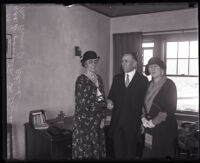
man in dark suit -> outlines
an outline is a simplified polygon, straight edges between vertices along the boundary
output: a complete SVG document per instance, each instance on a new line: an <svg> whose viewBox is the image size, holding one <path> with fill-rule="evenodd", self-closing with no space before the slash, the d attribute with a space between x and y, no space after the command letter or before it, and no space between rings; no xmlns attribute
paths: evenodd
<svg viewBox="0 0 200 163"><path fill-rule="evenodd" d="M110 125L110 129L109 133L113 142L114 158L124 160L136 159L137 151L137 145L140 138L141 128L140 129L141 124L141 120L142 106L144 102L144 99L147 88L148 83L148 79L136 70L137 64L137 60L136 53L125 53L122 58L122 67L124 72L115 76L114 77L112 85L110 91L108 95L108 105L112 111L112 116Z"/></svg>

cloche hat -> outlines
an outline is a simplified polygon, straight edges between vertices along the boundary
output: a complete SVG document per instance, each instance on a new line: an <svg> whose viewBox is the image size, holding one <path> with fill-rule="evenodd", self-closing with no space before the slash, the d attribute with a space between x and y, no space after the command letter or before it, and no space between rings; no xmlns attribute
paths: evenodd
<svg viewBox="0 0 200 163"><path fill-rule="evenodd" d="M83 55L82 60L81 58L81 63L84 64L85 62L86 61L90 59L100 59L99 55L98 57L96 53L97 52L91 51L86 51Z"/></svg>
<svg viewBox="0 0 200 163"><path fill-rule="evenodd" d="M145 67L145 73L146 75L150 75L149 70L148 69L149 65L156 64L161 68L164 70L166 69L166 65L165 64L160 58L156 57L152 57L148 62L148 63Z"/></svg>

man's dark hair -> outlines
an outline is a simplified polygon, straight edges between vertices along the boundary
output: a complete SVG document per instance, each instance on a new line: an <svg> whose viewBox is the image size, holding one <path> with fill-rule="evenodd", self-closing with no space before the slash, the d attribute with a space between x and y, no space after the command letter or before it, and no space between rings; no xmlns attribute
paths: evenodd
<svg viewBox="0 0 200 163"><path fill-rule="evenodd" d="M137 56L137 52L127 52L123 54L123 56L126 55L131 55L133 58L134 59L137 61L138 61Z"/></svg>

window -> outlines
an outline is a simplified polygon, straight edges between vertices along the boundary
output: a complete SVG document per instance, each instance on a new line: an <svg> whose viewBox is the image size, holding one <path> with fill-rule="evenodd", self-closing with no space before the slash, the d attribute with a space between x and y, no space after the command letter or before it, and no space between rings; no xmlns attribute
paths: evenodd
<svg viewBox="0 0 200 163"><path fill-rule="evenodd" d="M147 33L143 35L143 42L142 46L143 52L143 73L144 71L144 67L152 56L157 56L161 58L166 64L167 68L165 72L166 76L174 81L176 85L177 89L177 111L188 113L194 113L196 114L199 110L199 67L198 62L199 64L198 40L198 33L194 30L188 30L188 32L178 31L161 32ZM149 80L151 79L147 76Z"/></svg>
<svg viewBox="0 0 200 163"><path fill-rule="evenodd" d="M143 56L142 54L143 69L143 73L145 76L144 72L145 70L145 66L148 62L151 57L153 57L154 47L154 42L144 42L143 44L142 42ZM152 77L149 76L147 76L150 81L150 79Z"/></svg>
<svg viewBox="0 0 200 163"><path fill-rule="evenodd" d="M178 98L177 101L177 110L180 111L189 111L198 112L199 108L198 91L198 77L181 77L169 76L167 77L171 79L175 82L177 89L177 94Z"/></svg>
<svg viewBox="0 0 200 163"><path fill-rule="evenodd" d="M177 89L177 94L178 98L177 103L177 110L182 111L189 111L198 112L198 84L199 86L198 77L198 41L196 40L192 40L184 41L186 40L182 41L167 41L166 44L166 63L167 67L166 71L166 75L175 82Z"/></svg>
<svg viewBox="0 0 200 163"><path fill-rule="evenodd" d="M171 75L181 75L194 76L198 76L198 42L196 41L184 41L180 42L167 42L166 49L166 58L167 70L166 74Z"/></svg>

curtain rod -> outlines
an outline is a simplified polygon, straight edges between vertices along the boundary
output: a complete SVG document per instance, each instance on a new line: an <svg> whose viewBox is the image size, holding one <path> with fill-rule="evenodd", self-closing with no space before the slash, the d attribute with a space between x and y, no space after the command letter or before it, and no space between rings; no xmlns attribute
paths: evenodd
<svg viewBox="0 0 200 163"><path fill-rule="evenodd" d="M194 29L188 29L174 30L162 31L148 32L144 32L141 34L145 36L148 35L154 35L167 34L182 33L197 32L198 32L198 29L196 28L192 28Z"/></svg>

